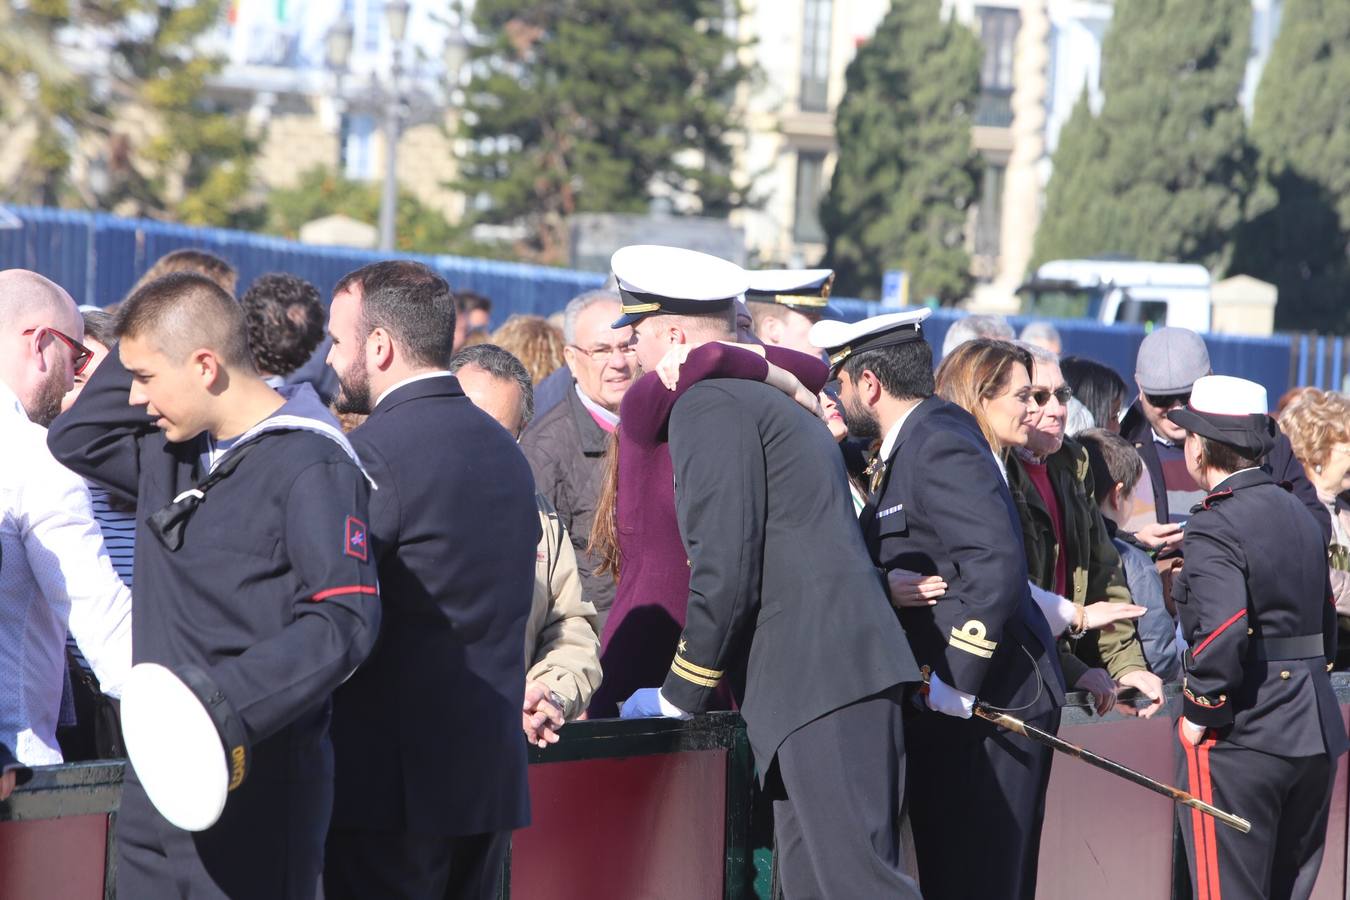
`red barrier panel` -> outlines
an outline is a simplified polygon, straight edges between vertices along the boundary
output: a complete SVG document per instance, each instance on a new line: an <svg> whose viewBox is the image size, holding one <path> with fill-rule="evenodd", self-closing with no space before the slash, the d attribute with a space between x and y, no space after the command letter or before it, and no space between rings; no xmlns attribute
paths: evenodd
<svg viewBox="0 0 1350 900"><path fill-rule="evenodd" d="M1042 838L1037 900L1164 900L1172 896L1174 804L1167 799L1073 759L1057 755L1053 766ZM1180 706L1174 699L1169 708L1148 721L1113 716L1105 721L1090 719L1080 710L1068 709L1059 736L1122 763L1163 782L1179 786L1176 720ZM1333 794L1324 859L1312 900L1339 900L1350 897L1347 866L1347 762L1341 758ZM1342 705L1342 716L1350 721L1350 707ZM1244 816L1240 806L1228 811Z"/></svg>
<svg viewBox="0 0 1350 900"><path fill-rule="evenodd" d="M532 825L513 834L509 891L513 897L558 900L627 900L648 897L666 900L706 900L724 896L727 751L707 751L557 763L529 767Z"/></svg>
<svg viewBox="0 0 1350 900"><path fill-rule="evenodd" d="M0 822L0 897L27 900L101 900L104 896L104 880L108 831L107 814L17 822Z"/></svg>

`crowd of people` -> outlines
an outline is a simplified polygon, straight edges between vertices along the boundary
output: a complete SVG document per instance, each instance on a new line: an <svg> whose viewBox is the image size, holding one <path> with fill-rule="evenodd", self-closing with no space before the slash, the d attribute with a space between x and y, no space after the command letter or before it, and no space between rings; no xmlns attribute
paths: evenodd
<svg viewBox="0 0 1350 900"><path fill-rule="evenodd" d="M39 765L130 755L118 822L118 892L124 897L495 897L512 830L528 825L527 748L556 745L568 721L738 709L745 719L764 797L772 801L780 880L786 897L1034 897L1050 750L980 719L978 709L1005 711L1053 734L1067 690L1086 691L1095 710L1151 718L1164 706L1166 682L1183 682L1179 780L1212 803L1264 791L1250 835L1230 834L1198 815L1178 818L1197 896L1308 897L1319 865L1336 761L1348 743L1326 672L1349 664L1350 564L1350 399L1337 392L1295 388L1271 406L1258 384L1213 373L1202 335L1159 327L1141 343L1131 385L1104 363L1065 354L1054 325L967 315L933 348L918 309L847 323L832 315L830 269L752 271L694 252L641 245L617 252L607 286L573 298L556 317L513 316L492 331L492 304L412 261L374 262L343 277L329 298L291 273L262 275L241 295L230 263L202 250L175 250L108 308L78 307L66 289L29 270L0 271L0 413L8 418L0 488L0 802ZM187 722L155 716L181 686L222 748L219 796L204 796L207 768L164 766L150 747L190 751Z"/></svg>

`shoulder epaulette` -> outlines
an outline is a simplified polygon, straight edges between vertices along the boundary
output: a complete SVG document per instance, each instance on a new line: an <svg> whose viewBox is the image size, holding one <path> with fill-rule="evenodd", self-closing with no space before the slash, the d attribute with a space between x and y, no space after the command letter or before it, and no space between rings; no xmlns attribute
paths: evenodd
<svg viewBox="0 0 1350 900"><path fill-rule="evenodd" d="M1230 496L1234 493L1230 487L1223 490L1214 492L1206 496L1201 503L1198 504L1191 509L1192 514L1205 510L1209 510L1213 504Z"/></svg>

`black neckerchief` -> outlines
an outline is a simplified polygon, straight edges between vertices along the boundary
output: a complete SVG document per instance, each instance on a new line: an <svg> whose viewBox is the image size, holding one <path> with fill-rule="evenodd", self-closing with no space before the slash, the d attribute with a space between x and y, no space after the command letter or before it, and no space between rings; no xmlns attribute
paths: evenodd
<svg viewBox="0 0 1350 900"><path fill-rule="evenodd" d="M170 503L148 517L147 523L151 531L169 551L174 552L181 548L187 523L205 500L207 491L235 471L242 461L266 435L260 435L237 446L228 452L216 467L195 488L182 492Z"/></svg>

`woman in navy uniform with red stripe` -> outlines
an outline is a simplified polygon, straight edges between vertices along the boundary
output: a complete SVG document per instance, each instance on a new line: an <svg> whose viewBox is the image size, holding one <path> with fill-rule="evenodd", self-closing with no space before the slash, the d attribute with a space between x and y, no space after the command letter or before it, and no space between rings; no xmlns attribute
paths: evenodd
<svg viewBox="0 0 1350 900"><path fill-rule="evenodd" d="M1330 597L1323 532L1304 505L1258 466L1278 435L1267 412L1266 390L1253 382L1225 376L1206 376L1196 381L1188 407L1167 414L1188 431L1183 453L1190 473L1208 493L1187 523L1184 545L1185 565L1173 591L1189 650L1184 659L1183 716L1178 723L1182 786L1202 799L1251 820L1251 832L1245 835L1193 810L1182 812L1182 829L1195 899L1308 898L1320 867L1337 758L1347 749L1347 736L1327 671L1335 651L1336 617Z"/></svg>

